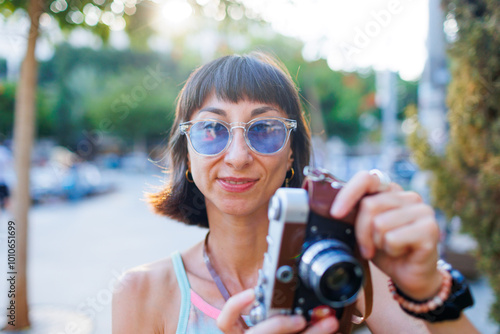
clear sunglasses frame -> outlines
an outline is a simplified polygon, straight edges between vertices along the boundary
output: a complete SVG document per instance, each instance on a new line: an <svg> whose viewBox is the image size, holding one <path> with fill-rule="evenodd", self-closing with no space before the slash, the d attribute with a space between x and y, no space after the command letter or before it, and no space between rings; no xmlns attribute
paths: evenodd
<svg viewBox="0 0 500 334"><path fill-rule="evenodd" d="M233 129L240 128L244 131L244 136L247 146L254 152L261 155L271 155L276 154L282 150L286 145L289 139L291 131L297 129L297 124L296 120L279 117L259 117L247 122L234 122L230 123L216 119L200 119L200 120L184 122L179 125L179 129L182 134L186 135L191 146L196 153L203 156L212 157L223 154L231 144L233 139ZM229 131L229 138L225 147L219 152L215 154L204 154L197 151L192 144L190 134L191 127L197 123L207 121L212 122L216 122L224 126ZM278 120L286 127L286 137L281 147L277 151L270 153L263 153L256 150L251 144L246 131L255 123L264 120Z"/></svg>

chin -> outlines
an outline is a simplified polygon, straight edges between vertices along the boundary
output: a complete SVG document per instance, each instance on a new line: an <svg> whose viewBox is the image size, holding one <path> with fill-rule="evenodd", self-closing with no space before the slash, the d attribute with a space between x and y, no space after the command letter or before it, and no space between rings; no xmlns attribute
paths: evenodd
<svg viewBox="0 0 500 334"><path fill-rule="evenodd" d="M233 199L225 203L221 203L220 210L226 214L230 215L239 216L247 216L255 214L262 209L267 215L267 203L264 209L263 206L256 203L252 203L247 199L235 200Z"/></svg>

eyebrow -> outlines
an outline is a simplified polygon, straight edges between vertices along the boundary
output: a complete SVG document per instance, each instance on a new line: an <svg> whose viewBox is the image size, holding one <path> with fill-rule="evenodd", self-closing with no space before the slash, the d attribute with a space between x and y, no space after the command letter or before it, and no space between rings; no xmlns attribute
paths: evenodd
<svg viewBox="0 0 500 334"><path fill-rule="evenodd" d="M270 106L263 106L252 110L251 115L253 117L257 116L272 110L279 112L279 110ZM227 116L227 112L222 109L214 107L207 107L200 110L198 111L201 112L211 112L221 116Z"/></svg>

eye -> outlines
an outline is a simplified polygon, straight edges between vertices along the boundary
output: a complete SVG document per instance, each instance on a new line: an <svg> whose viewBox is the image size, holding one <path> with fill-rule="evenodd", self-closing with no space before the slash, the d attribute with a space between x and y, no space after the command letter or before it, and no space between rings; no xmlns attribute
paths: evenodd
<svg viewBox="0 0 500 334"><path fill-rule="evenodd" d="M221 123L213 121L207 121L203 122L202 128L206 130L213 131L217 131L224 127L223 126Z"/></svg>
<svg viewBox="0 0 500 334"><path fill-rule="evenodd" d="M270 119L268 120L262 120L255 123L251 128L252 132L260 134L269 134L278 132L279 133L286 129L285 125L280 121L275 119Z"/></svg>
<svg viewBox="0 0 500 334"><path fill-rule="evenodd" d="M206 134L210 134L210 136L214 137L219 135L219 134L227 132L227 130L225 126L221 123L216 121L203 121L205 122L201 122L200 127Z"/></svg>
<svg viewBox="0 0 500 334"><path fill-rule="evenodd" d="M251 127L251 131L267 133L272 131L274 126L271 121L260 121L256 123Z"/></svg>

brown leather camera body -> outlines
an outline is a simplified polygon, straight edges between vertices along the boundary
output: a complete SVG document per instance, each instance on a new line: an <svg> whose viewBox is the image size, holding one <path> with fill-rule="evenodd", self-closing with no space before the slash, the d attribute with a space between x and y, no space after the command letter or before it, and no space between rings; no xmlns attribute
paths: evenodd
<svg viewBox="0 0 500 334"><path fill-rule="evenodd" d="M332 175L328 173L328 177L324 180L316 180L310 177L306 178L302 187L308 191L310 209L318 215L326 218L331 219L330 212L333 202L341 188L343 182L337 179ZM344 308L344 312L340 317L340 326L339 333L350 333L352 329L352 323L359 324L365 320L371 313L373 294L373 290L369 265L367 260L362 257L356 242L354 255L364 268L365 279L364 283L365 313L363 316L354 315L355 309L355 303ZM357 206L340 221L355 228L355 223L358 212L359 205L355 205ZM336 187L333 183L337 183L341 187Z"/></svg>
<svg viewBox="0 0 500 334"><path fill-rule="evenodd" d="M337 239L342 246L348 249L362 269L362 282L357 282L364 287L365 301L366 306L365 317L370 313L372 292L370 272L368 262L361 257L355 238L354 226L357 213L357 208L342 219L333 219L329 213L332 204L343 183L324 171L320 173L316 170L315 174L307 176L303 185L303 189L287 189L281 190L281 195L285 190L291 199L288 203L272 203L278 199L272 198L270 206L270 225L268 239L269 249L265 255L264 266L259 278L259 285L256 289L257 304L261 301L261 306L265 305L267 309L264 318L276 314L303 314L309 322L312 313L317 307L321 308L328 304L318 300L319 281L307 283L299 277L299 273L316 270L312 267L308 267L308 260L312 261L308 254L308 250L319 247L323 240ZM360 318L354 315L357 292L348 300L339 307L330 303L328 307L333 311L340 322L339 332L346 334L351 332L353 320L356 324ZM285 206L287 212L291 210L291 214L284 215ZM281 202L287 197L281 196ZM275 236L280 236L277 241Z"/></svg>

